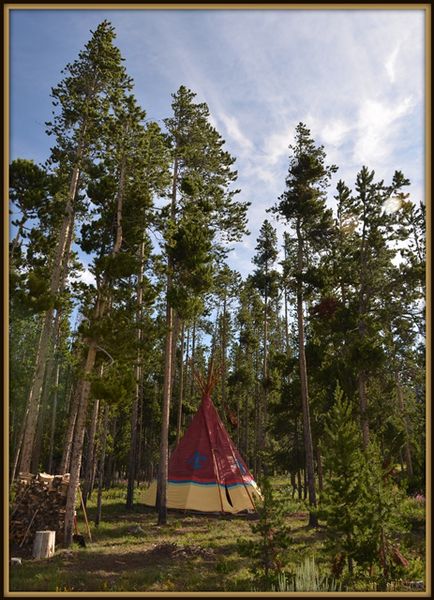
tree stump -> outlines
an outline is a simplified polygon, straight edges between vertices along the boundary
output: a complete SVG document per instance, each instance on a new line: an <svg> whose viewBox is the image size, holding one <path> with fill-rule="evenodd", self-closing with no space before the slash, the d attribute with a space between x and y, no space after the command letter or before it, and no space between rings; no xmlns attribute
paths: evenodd
<svg viewBox="0 0 434 600"><path fill-rule="evenodd" d="M55 531L36 531L33 547L33 558L39 559L40 558L49 558L54 555L55 545Z"/></svg>

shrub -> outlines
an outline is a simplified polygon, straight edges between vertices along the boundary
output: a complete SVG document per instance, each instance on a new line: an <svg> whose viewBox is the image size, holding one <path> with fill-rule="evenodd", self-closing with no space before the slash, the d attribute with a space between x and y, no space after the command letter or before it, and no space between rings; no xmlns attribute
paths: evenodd
<svg viewBox="0 0 434 600"><path fill-rule="evenodd" d="M277 585L272 585L272 591L283 592L298 592L317 591L322 592L341 591L341 586L334 578L321 575L313 557L307 557L303 563L297 567L293 577L289 577L283 572L278 574L277 579Z"/></svg>
<svg viewBox="0 0 434 600"><path fill-rule="evenodd" d="M290 534L290 528L285 521L285 516L288 512L286 500L281 496L278 500L267 477L261 483L261 488L264 500L256 505L259 517L258 522L250 525L252 532L258 536L253 540L238 542L240 553L252 559L252 564L249 568L254 575L256 583L264 590L269 590L271 585L277 581L278 574L283 572L287 553L292 541Z"/></svg>

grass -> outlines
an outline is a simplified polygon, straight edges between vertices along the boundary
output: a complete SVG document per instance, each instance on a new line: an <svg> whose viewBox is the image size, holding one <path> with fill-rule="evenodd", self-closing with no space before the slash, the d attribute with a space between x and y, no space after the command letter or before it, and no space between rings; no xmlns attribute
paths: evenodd
<svg viewBox="0 0 434 600"><path fill-rule="evenodd" d="M225 517L169 511L167 526L158 526L156 512L140 503L144 489L136 490L136 506L131 512L125 509L126 488L120 487L104 492L102 520L98 528L92 523L95 516L95 497L88 502L88 516L91 528L92 541L84 549L76 545L66 551L59 546L51 559L37 560L23 558L22 566L10 566L10 591L93 592L122 592L139 591L156 592L207 591L226 592L249 591L255 589L255 583L249 570L250 558L239 555L238 540L252 538L251 520L245 516ZM290 500L288 517L293 541L287 572L293 572L308 556L315 556L316 563L324 574L329 573L329 559L323 551L325 528L308 529L308 516L304 502ZM408 499L402 511L412 524L412 529L403 541L409 560L409 579L424 579L424 505L413 499ZM87 538L83 512L78 510L78 524L80 532ZM276 483L280 489L286 482L280 478Z"/></svg>

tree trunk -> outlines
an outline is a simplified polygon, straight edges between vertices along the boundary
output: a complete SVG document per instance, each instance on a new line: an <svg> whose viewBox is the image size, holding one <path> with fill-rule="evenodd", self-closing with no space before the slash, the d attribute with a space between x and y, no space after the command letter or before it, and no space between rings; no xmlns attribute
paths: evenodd
<svg viewBox="0 0 434 600"><path fill-rule="evenodd" d="M49 399L53 372L53 357L51 357L46 368L45 377L42 391L40 407L34 440L30 471L32 473L38 473L41 469L41 457L47 414L47 407Z"/></svg>
<svg viewBox="0 0 434 600"><path fill-rule="evenodd" d="M268 295L266 291L264 299L264 346L263 353L264 351L263 360L263 417L260 422L260 448L261 452L264 452L266 444L266 435L268 419ZM268 275L268 267L266 264L265 269L266 279ZM264 473L266 470L266 465L264 465Z"/></svg>
<svg viewBox="0 0 434 600"><path fill-rule="evenodd" d="M318 483L318 487L320 492L324 491L323 490L323 471L322 460L320 444L318 443L316 450L317 458Z"/></svg>
<svg viewBox="0 0 434 600"><path fill-rule="evenodd" d="M165 362L163 392L163 403L160 448L160 457L157 492L158 502L158 524L162 525L167 523L167 502L166 493L168 473L168 438L172 374L172 354L173 332L173 310L168 304L166 312L167 328L165 350Z"/></svg>
<svg viewBox="0 0 434 600"><path fill-rule="evenodd" d="M157 487L157 496L158 524L162 525L167 523L167 499L166 495L167 491L168 465L168 441L170 409L170 404L172 393L173 350L174 338L174 334L173 330L174 322L174 312L169 302L169 296L172 286L172 262L169 256L168 262L167 279L166 312L166 331L165 354L162 413L159 469ZM178 162L176 157L174 163L171 206L171 221L175 223L178 168Z"/></svg>
<svg viewBox="0 0 434 600"><path fill-rule="evenodd" d="M104 418L100 420L102 425L100 437L101 441L101 453L99 463L98 489L97 498L97 503L95 521L95 525L98 526L100 522L101 518L102 506L102 494L104 478L105 460L106 455L107 435L109 420L109 407L106 405L104 408Z"/></svg>
<svg viewBox="0 0 434 600"><path fill-rule="evenodd" d="M29 472L40 405L41 394L50 340L52 336L54 308L49 308L45 315L42 331L39 339L33 380L27 403L25 422L25 427L21 450L20 465L20 472ZM60 231L56 249L52 274L50 280L49 292L54 296L58 294L62 286L62 278L64 281L67 271L67 264L70 252L74 219L74 213L73 206L77 192L80 169L75 167L72 173L67 204L65 208L65 214Z"/></svg>
<svg viewBox="0 0 434 600"><path fill-rule="evenodd" d="M137 281L137 303L136 310L137 326L136 330L137 346L137 360L135 368L135 394L133 400L131 416L131 439L128 470L128 480L126 506L128 509L132 509L134 501L134 484L136 473L138 415L138 411L141 394L141 376L142 370L141 361L142 359L140 346L142 338L142 332L141 321L142 315L143 293L144 254L145 246L143 241L140 246L139 255L139 271Z"/></svg>
<svg viewBox="0 0 434 600"><path fill-rule="evenodd" d="M179 335L180 329L180 321L179 317L174 310L173 319L173 324L172 347L172 356L171 360L172 362L172 380L171 384L172 396L175 387L175 383L176 367L177 363L176 358L178 342ZM170 401L173 402L173 396Z"/></svg>
<svg viewBox="0 0 434 600"><path fill-rule="evenodd" d="M92 478L94 469L95 453L95 439L98 419L99 407L99 399L95 399L93 405L91 420L89 431L86 464L82 496L84 505L86 506L88 497L89 499L92 483ZM101 371L100 375L102 375L103 370L101 366Z"/></svg>
<svg viewBox="0 0 434 600"><path fill-rule="evenodd" d="M362 432L363 442L363 446L366 451L369 443L369 422L367 414L367 408L368 406L366 390L366 381L367 379L365 371L359 371L358 380L359 403L360 409L360 415Z"/></svg>
<svg viewBox="0 0 434 600"><path fill-rule="evenodd" d="M193 318L192 334L192 338L191 361L191 370L190 393L190 402L194 396L194 386L195 380L194 376L195 360L195 355L196 333L196 318Z"/></svg>
<svg viewBox="0 0 434 600"><path fill-rule="evenodd" d="M307 476L307 481L309 492L309 503L311 507L317 507L316 499L314 475L314 463L312 437L310 421L310 414L308 388L307 372L305 350L303 303L302 283L298 279L297 286L297 313L298 333L299 361L301 392L305 456ZM297 252L298 264L298 274L301 275L303 268L303 249L300 228L297 224L298 254ZM309 526L317 526L317 520L316 513L311 510L309 517Z"/></svg>
<svg viewBox="0 0 434 600"><path fill-rule="evenodd" d="M52 474L53 472L54 441L55 437L56 421L57 412L58 394L59 383L60 367L60 361L58 358L56 366L55 379L55 383L53 393L53 397L51 421L50 436L49 448L48 469L48 473Z"/></svg>
<svg viewBox="0 0 434 600"><path fill-rule="evenodd" d="M249 413L248 408L248 398L247 391L244 392L243 405L244 418L243 429L243 447L244 455L247 459L248 455L249 457L248 438Z"/></svg>
<svg viewBox="0 0 434 600"><path fill-rule="evenodd" d="M227 310L227 306L226 291L223 300L223 312L222 316L221 339L222 362L221 381L221 385L222 405L225 416L228 410L227 407L226 384L227 380L227 367L226 363L227 347L227 337L226 326Z"/></svg>
<svg viewBox="0 0 434 600"><path fill-rule="evenodd" d="M65 436L62 458L59 467L59 473L63 474L69 471L70 459L75 426L78 410L81 394L81 381L78 381L74 390L72 403L71 403L67 429Z"/></svg>
<svg viewBox="0 0 434 600"><path fill-rule="evenodd" d="M56 354L59 343L61 318L61 313L58 309L54 319L51 343L51 355L48 359L45 369L44 385L43 386L41 403L38 418L37 426L33 448L31 464L31 472L35 473L39 471L40 459L42 448L46 417L49 398L52 392L52 381L55 363L56 363ZM61 289L63 289L65 281L62 279Z"/></svg>
<svg viewBox="0 0 434 600"><path fill-rule="evenodd" d="M76 495L79 484L79 479L82 459L85 425L87 414L90 391L90 382L89 377L94 367L97 351L97 345L96 340L90 340L84 372L84 376L81 382L81 391L76 421L75 426L71 458L70 478L67 495L65 518L65 536L64 541L65 547L69 547L72 542L74 513L75 509Z"/></svg>
<svg viewBox="0 0 434 600"><path fill-rule="evenodd" d="M183 399L184 385L184 342L185 330L184 321L182 321L181 330L181 345L180 368L179 393L178 404L177 424L176 441L177 446L181 436L182 416Z"/></svg>
<svg viewBox="0 0 434 600"><path fill-rule="evenodd" d="M56 531L51 531L45 530L43 531L37 531L35 535L32 552L32 557L35 559L42 559L49 558L53 556L55 551L55 537Z"/></svg>
<svg viewBox="0 0 434 600"><path fill-rule="evenodd" d="M143 478L142 456L143 436L143 378L141 375L140 388L140 401L138 407L138 414L137 418L138 422L138 435L137 456L136 467L135 471L136 477L136 484L138 488Z"/></svg>

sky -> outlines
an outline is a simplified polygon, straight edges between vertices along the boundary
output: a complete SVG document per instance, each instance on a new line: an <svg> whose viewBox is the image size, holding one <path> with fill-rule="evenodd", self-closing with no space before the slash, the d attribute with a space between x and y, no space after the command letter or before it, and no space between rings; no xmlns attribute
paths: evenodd
<svg viewBox="0 0 434 600"><path fill-rule="evenodd" d="M50 89L62 79L61 71L68 62L74 61L98 24L106 18L114 25L117 36L115 42L124 58L127 71L134 80L136 97L150 119L160 121L170 115L171 95L183 84L198 94L195 100L208 103L213 124L226 141L225 147L237 160L239 200L252 202L249 211L249 235L235 245L229 260L229 265L245 276L253 269L252 260L260 227L266 218L272 221L281 238L284 225L273 221L273 216L266 212L284 191L290 149L296 125L301 121L306 124L317 144L323 144L327 155L326 163L339 166L328 192L328 204L333 208L336 183L341 178L352 189L358 171L365 165L388 183L397 169L411 180L410 197L416 204L424 200L425 88L425 12L416 5L414 9L372 9L186 10L84 10L10 10L10 160L21 156L42 164L49 156L51 138L46 137L44 124L51 116Z"/></svg>

